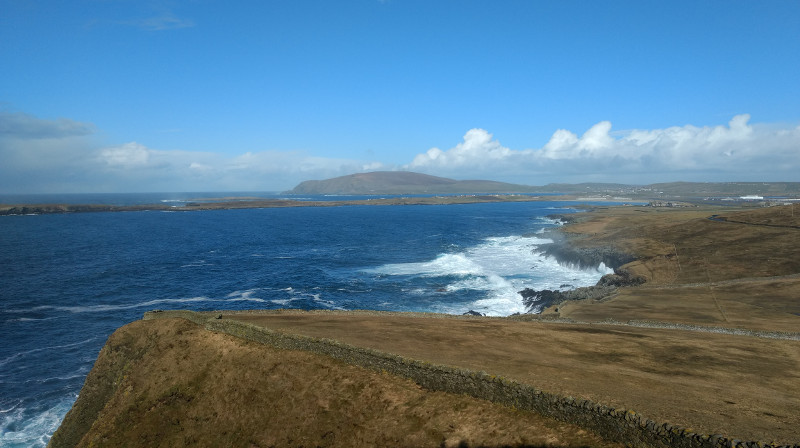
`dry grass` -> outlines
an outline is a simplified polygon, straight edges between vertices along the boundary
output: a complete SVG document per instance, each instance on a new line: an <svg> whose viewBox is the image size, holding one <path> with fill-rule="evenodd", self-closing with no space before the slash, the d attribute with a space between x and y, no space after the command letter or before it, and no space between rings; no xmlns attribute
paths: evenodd
<svg viewBox="0 0 800 448"><path fill-rule="evenodd" d="M566 228L578 245L615 245L637 255L639 259L625 266L628 270L648 278L648 283L641 287L623 289L615 298L601 303L579 302L558 306L560 315L586 321L595 321L613 318L618 320L649 319L705 325L716 325L765 330L800 331L800 226L800 213L793 216L789 206L760 209L738 210L703 208L693 209L606 208L587 214L583 221ZM729 222L708 219L712 214Z"/></svg>
<svg viewBox="0 0 800 448"><path fill-rule="evenodd" d="M617 447L578 427L469 397L426 391L410 381L345 364L326 357L305 352L281 350L208 331L181 318L134 322L120 329L110 338L87 381L87 386L62 427L74 424L81 407L90 402L92 385L113 382L113 389L89 432L76 446L142 447L155 446L233 446L239 447L296 446L363 447L388 446L510 446ZM67 438L57 433L52 446L74 446Z"/></svg>
<svg viewBox="0 0 800 448"><path fill-rule="evenodd" d="M225 317L302 335L330 338L356 346L373 348L413 359L483 371L535 386L548 392L585 398L619 408L631 409L654 420L675 424L709 434L717 433L744 440L777 440L794 443L800 439L797 429L800 423L800 342L689 331L593 324L589 325L518 321L493 318L438 318L411 316L403 314L315 313L285 311L248 314L230 314Z"/></svg>

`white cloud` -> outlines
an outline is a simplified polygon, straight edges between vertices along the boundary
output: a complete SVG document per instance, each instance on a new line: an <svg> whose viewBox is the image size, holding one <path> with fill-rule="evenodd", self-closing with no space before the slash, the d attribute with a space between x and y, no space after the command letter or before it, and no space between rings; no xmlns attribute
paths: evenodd
<svg viewBox="0 0 800 448"><path fill-rule="evenodd" d="M150 155L150 150L144 146L135 142L131 142L115 147L107 148L100 151L100 159L108 165L113 167L128 168L138 167L147 165Z"/></svg>
<svg viewBox="0 0 800 448"><path fill-rule="evenodd" d="M512 178L516 181L537 184L555 181L581 182L585 180L615 182L647 183L668 180L795 180L800 168L800 127L750 124L750 115L734 116L727 125L699 127L689 125L649 130L632 130L619 133L619 138L612 135L610 121L600 121L581 136L563 128L555 131L549 141L539 149L514 150L504 147L485 130L473 129L467 132L462 143L446 151L434 148L418 155L405 168L458 177Z"/></svg>
<svg viewBox="0 0 800 448"><path fill-rule="evenodd" d="M274 191L290 189L304 180L328 178L366 170L386 169L382 163L321 157L300 151L260 151L231 155L215 152L153 149L137 142L101 147L87 134L94 126L67 120L48 121L22 114L1 114L0 119L0 191L8 193L181 191L229 191L233 190Z"/></svg>
<svg viewBox="0 0 800 448"><path fill-rule="evenodd" d="M465 135L462 143L451 149L443 151L438 148L431 148L425 153L417 155L408 167L410 169L424 168L432 166L449 167L469 166L475 164L482 164L492 160L504 160L514 155L513 151L503 146L497 141L492 139L492 135L485 130L476 128L468 131Z"/></svg>
<svg viewBox="0 0 800 448"><path fill-rule="evenodd" d="M800 166L800 125L752 124L748 115L737 115L725 125L699 127L691 125L612 132L611 122L601 121L580 135L567 129L558 129L539 149L512 149L504 146L484 129L470 129L462 141L449 149L432 148L417 155L407 166L397 167L374 161L321 157L305 151L254 151L231 155L218 152L155 149L138 142L110 145L97 144L93 125L68 119L47 120L24 114L0 112L0 191L7 193L45 192L234 191L258 190L269 191L287 190L304 180L322 179L360 172L400 168L460 179L479 178L537 185L553 182L605 182L648 183L664 181L796 181Z"/></svg>

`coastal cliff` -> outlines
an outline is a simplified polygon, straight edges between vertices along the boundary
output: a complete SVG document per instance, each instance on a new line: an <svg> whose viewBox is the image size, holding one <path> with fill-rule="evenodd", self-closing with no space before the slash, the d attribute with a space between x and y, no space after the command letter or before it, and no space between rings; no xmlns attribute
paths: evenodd
<svg viewBox="0 0 800 448"><path fill-rule="evenodd" d="M470 397L426 390L414 383L386 373L371 371L307 351L283 350L207 330L187 320L170 318L134 322L117 330L102 349L78 399L51 440L49 447L198 446L327 446L334 447L401 446L582 446L617 447L580 427Z"/></svg>

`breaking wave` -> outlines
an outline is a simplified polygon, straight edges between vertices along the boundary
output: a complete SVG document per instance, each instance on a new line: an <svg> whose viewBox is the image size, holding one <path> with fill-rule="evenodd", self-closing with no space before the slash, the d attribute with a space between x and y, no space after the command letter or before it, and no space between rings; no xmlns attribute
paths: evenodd
<svg viewBox="0 0 800 448"><path fill-rule="evenodd" d="M456 293L466 291L481 292L482 297L469 303L470 309L490 316L503 316L527 311L518 292L525 288L542 289L553 289L594 285L602 275L614 272L602 263L594 269L583 269L577 266L563 264L539 251L540 246L551 244L553 240L532 236L487 237L481 244L458 252L440 254L434 259L421 262L388 264L366 271L373 274L402 277L406 280L415 278L439 278L447 284L437 292ZM464 312L463 305L441 303L438 307L441 312L459 313Z"/></svg>

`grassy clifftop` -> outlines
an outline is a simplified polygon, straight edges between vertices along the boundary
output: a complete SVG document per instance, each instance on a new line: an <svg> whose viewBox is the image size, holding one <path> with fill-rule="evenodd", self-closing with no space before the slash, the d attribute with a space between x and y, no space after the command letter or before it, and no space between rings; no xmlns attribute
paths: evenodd
<svg viewBox="0 0 800 448"><path fill-rule="evenodd" d="M639 287L621 289L612 300L571 302L558 307L559 316L589 321L643 319L692 324L745 328L760 330L796 331L800 326L800 227L800 205L784 206L744 210L703 207L684 209L667 209L636 207L599 208L590 213L577 215L580 219L564 228L572 244L581 247L612 245L636 256L636 260L622 267L635 274L647 278L647 283Z"/></svg>
<svg viewBox="0 0 800 448"><path fill-rule="evenodd" d="M294 446L361 447L388 446L582 446L617 447L578 427L462 395L426 391L412 382L388 374L371 371L305 351L281 350L207 330L183 319L138 321L116 330L102 350L76 403L50 442L51 447L229 446L244 447Z"/></svg>

